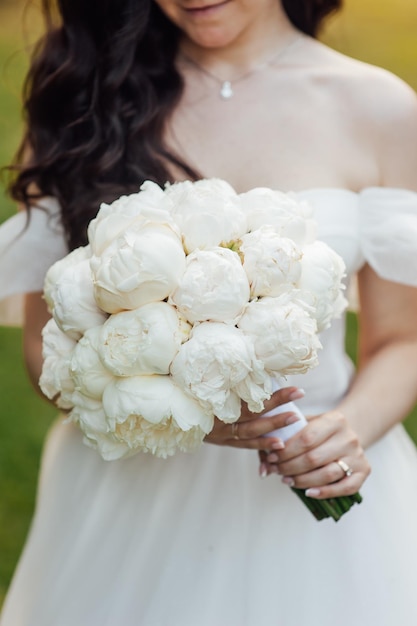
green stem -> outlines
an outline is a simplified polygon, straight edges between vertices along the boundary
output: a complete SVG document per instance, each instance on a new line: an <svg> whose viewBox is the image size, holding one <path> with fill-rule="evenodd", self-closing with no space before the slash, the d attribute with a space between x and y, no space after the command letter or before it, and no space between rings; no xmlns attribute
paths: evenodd
<svg viewBox="0 0 417 626"><path fill-rule="evenodd" d="M305 492L301 489L291 488L293 492L297 495L304 504L307 507L317 520L323 519L328 516L323 513L318 500L314 500L305 496Z"/></svg>
<svg viewBox="0 0 417 626"><path fill-rule="evenodd" d="M347 512L349 511L353 504L362 502L362 498L359 492L349 496L343 496L335 498L321 500L310 498L305 495L305 491L301 489L291 488L292 490L301 500L318 521L330 517L337 521Z"/></svg>

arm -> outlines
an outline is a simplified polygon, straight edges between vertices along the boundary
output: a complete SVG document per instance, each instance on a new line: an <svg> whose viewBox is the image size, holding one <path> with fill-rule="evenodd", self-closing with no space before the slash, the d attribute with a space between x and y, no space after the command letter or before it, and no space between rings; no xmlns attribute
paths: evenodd
<svg viewBox="0 0 417 626"><path fill-rule="evenodd" d="M375 442L396 424L402 421L413 406L417 398L417 289L385 281L378 277L369 266L365 266L360 274L359 280L361 299L359 358L359 368L350 390L336 410L312 418L307 427L287 442L284 450L265 457L269 463L274 463L287 484L310 490L308 496L326 498L355 493L369 474L370 468L363 451L368 446ZM351 477L344 476L336 461L343 459L354 471Z"/></svg>
<svg viewBox="0 0 417 626"><path fill-rule="evenodd" d="M404 419L417 400L417 289L380 279L369 266L365 266L359 274L360 311L359 370L350 392L340 406L357 433L363 446L367 447L376 441L394 425ZM415 93L397 78L387 74L377 86L376 102L371 102L369 114L375 118L375 153L378 161L382 185L417 190L417 98Z"/></svg>
<svg viewBox="0 0 417 626"><path fill-rule="evenodd" d="M26 296L25 301L25 316L23 342L24 358L29 377L34 387L38 393L44 397L39 388L38 384L42 369L42 341L41 332L43 327L50 318L46 305L41 293L33 293Z"/></svg>
<svg viewBox="0 0 417 626"><path fill-rule="evenodd" d="M306 428L291 439L283 451L266 457L269 463L276 463L276 470L284 476L285 483L308 489L312 497L326 498L350 494L358 490L370 471L363 449L376 441L395 425L403 420L417 399L417 289L381 279L368 265L359 273L359 286L361 303L358 372L348 393L335 411L313 417ZM374 148L373 159L378 167L381 184L387 187L398 187L417 190L417 98L410 88L394 77L387 74L379 84L369 81L374 93L362 93L359 105L364 126L361 131L367 133ZM351 477L344 476L336 461L343 459L354 471Z"/></svg>
<svg viewBox="0 0 417 626"><path fill-rule="evenodd" d="M384 435L391 427L405 418L417 400L417 289L385 281L378 277L367 265L360 274L359 281L361 303L359 355L359 369L349 394L340 405L340 409L346 416L356 432L363 446L367 447Z"/></svg>

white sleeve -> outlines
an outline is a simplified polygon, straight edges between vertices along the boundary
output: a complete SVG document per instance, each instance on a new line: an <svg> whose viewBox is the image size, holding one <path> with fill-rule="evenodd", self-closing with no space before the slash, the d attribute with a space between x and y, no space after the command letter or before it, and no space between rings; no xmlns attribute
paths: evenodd
<svg viewBox="0 0 417 626"><path fill-rule="evenodd" d="M4 222L0 227L0 323L20 323L19 315L21 294L42 291L45 275L50 266L68 253L65 237L60 218L60 208L57 202L51 198L44 198L40 204L42 208L32 207L28 216L27 212L21 212Z"/></svg>
<svg viewBox="0 0 417 626"><path fill-rule="evenodd" d="M391 281L417 287L417 193L403 189L389 188L370 188L360 193L360 210L359 214L361 243L364 256L367 261L380 277Z"/></svg>

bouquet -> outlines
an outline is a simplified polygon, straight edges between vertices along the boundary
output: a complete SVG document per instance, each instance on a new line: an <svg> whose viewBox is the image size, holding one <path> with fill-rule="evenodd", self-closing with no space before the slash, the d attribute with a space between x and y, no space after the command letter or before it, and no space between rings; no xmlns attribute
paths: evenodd
<svg viewBox="0 0 417 626"><path fill-rule="evenodd" d="M239 195L225 181L213 179L167 185L164 189L147 180L138 192L103 205L88 227L88 245L75 250L51 267L45 279L44 296L52 317L43 330L43 369L39 384L45 395L69 413L69 418L83 431L85 443L98 450L105 460L115 460L141 451L165 458L179 451L195 451L212 428L215 417L229 424L239 420L242 399L253 413L263 411L264 401L271 396L273 379L306 372L318 363L317 351L321 346L317 334L345 309L342 280L345 269L342 259L324 243L317 240L310 208L290 195L260 187ZM313 501L299 493L316 516L335 515L319 501ZM340 498L345 508L355 501L350 498Z"/></svg>

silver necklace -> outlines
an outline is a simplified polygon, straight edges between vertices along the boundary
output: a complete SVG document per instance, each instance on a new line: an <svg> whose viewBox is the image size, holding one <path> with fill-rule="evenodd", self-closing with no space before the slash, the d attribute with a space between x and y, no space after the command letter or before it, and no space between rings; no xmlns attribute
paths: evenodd
<svg viewBox="0 0 417 626"><path fill-rule="evenodd" d="M277 53L271 58L265 62L247 71L233 79L233 81L221 79L213 73L183 53L181 55L184 60L205 75L215 81L220 87L219 94L220 98L227 101L231 99L234 95L233 85L250 77L251 75L261 71L275 62L289 52L295 45L301 41L302 36L298 36L289 42Z"/></svg>

